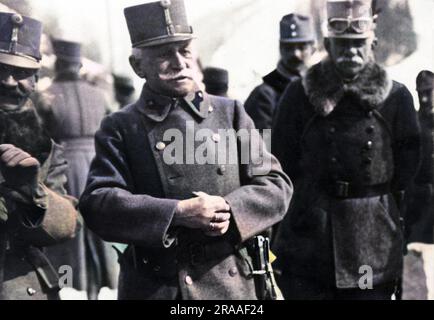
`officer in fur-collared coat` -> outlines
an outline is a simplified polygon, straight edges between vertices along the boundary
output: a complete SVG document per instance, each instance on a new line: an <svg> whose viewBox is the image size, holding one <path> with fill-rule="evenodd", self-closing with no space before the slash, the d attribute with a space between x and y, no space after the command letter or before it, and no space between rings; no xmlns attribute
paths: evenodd
<svg viewBox="0 0 434 320"><path fill-rule="evenodd" d="M289 213L281 225L274 248L278 259L275 267L281 271L279 284L286 299L391 299L402 275L404 242L400 219L405 192L410 185L418 169L420 156L420 133L412 96L404 85L390 80L385 70L374 62L372 50L375 46L373 29L374 25L370 1L364 0L348 1L328 1L328 14L329 34L324 43L330 56L309 70L304 80L296 82L287 89L281 101L274 125L272 150L281 162L286 173L294 180L295 194Z"/></svg>
<svg viewBox="0 0 434 320"><path fill-rule="evenodd" d="M255 88L248 98L245 103L245 109L259 130L271 129L274 115L279 101L287 86L299 79L303 76L306 71L308 62L315 50L314 46L316 39L313 23L311 17L292 13L283 17L280 23L280 43L279 45L281 57L276 70L265 76L262 84Z"/></svg>
<svg viewBox="0 0 434 320"><path fill-rule="evenodd" d="M96 157L91 166L87 188L82 197L80 207L89 227L106 240L128 244L128 248L121 259L121 273L119 281L119 299L222 300L257 299L252 272L252 258L246 253L245 242L282 220L289 205L292 189L290 181L275 158L267 152L260 136L254 130L254 125L241 104L235 101L208 95L198 90L193 79L192 30L187 22L183 0L168 0L126 8L125 13L134 49L130 61L136 73L147 80L139 101L106 118L96 136ZM245 149L249 145L263 152L256 154ZM245 135L237 139L235 131ZM161 17L161 19L147 19L143 17ZM227 132L230 142L224 136Z"/></svg>
<svg viewBox="0 0 434 320"><path fill-rule="evenodd" d="M63 150L52 141L45 132L40 119L29 97L35 88L35 76L40 66L39 46L42 29L41 23L33 19L16 14L0 13L0 43L8 45L0 50L0 300L35 300L58 299L59 283L59 270L53 268L45 252L44 248L74 237L77 221L77 213L75 209L76 200L66 196L64 186L66 179L65 173L67 166L63 156Z"/></svg>

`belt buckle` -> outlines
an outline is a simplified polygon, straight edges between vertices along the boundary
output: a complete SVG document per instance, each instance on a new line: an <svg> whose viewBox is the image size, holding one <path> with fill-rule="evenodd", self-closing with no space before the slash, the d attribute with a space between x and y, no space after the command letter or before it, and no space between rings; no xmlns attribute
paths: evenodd
<svg viewBox="0 0 434 320"><path fill-rule="evenodd" d="M190 255L190 261L193 266L196 266L200 264L204 261L205 261L205 249L203 245L198 243L190 245L189 249Z"/></svg>
<svg viewBox="0 0 434 320"><path fill-rule="evenodd" d="M348 198L349 195L350 183L343 181L337 181L335 185L336 191L335 189L336 195L337 197L342 198Z"/></svg>

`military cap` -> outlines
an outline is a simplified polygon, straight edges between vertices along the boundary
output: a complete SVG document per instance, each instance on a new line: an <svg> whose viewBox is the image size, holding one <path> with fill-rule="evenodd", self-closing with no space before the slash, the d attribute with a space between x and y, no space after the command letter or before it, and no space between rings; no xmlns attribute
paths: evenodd
<svg viewBox="0 0 434 320"><path fill-rule="evenodd" d="M57 39L54 39L52 42L54 52L57 58L65 61L72 62L77 62L77 63L81 62L82 57L81 52L81 44L76 42L69 41Z"/></svg>
<svg viewBox="0 0 434 320"><path fill-rule="evenodd" d="M158 2L154 2L126 8L124 13L129 31L133 48L137 48L160 45L167 43L193 39L193 32L192 28L188 23L184 0L162 0Z"/></svg>
<svg viewBox="0 0 434 320"><path fill-rule="evenodd" d="M209 67L204 69L203 73L204 77L203 81L206 87L206 91L210 94L217 95L223 95L227 93L229 84L229 74L227 70L213 67Z"/></svg>
<svg viewBox="0 0 434 320"><path fill-rule="evenodd" d="M429 71L425 70L421 72L420 72L418 76L416 81L417 87L417 91L421 91L432 90L434 89L434 73L433 73Z"/></svg>
<svg viewBox="0 0 434 320"><path fill-rule="evenodd" d="M122 75L113 74L114 84L114 86L116 90L126 94L130 94L135 91L135 87L132 79L129 77Z"/></svg>
<svg viewBox="0 0 434 320"><path fill-rule="evenodd" d="M366 39L372 36L374 31L375 26L372 7L372 0L328 0L327 3L328 29L328 33L327 37L332 38Z"/></svg>
<svg viewBox="0 0 434 320"><path fill-rule="evenodd" d="M310 17L292 13L283 17L280 23L280 42L285 43L314 42L316 39L316 37L312 20Z"/></svg>
<svg viewBox="0 0 434 320"><path fill-rule="evenodd" d="M0 12L0 63L22 68L35 69L39 69L41 57L40 48L42 30L42 26L41 22L28 17L13 13Z"/></svg>

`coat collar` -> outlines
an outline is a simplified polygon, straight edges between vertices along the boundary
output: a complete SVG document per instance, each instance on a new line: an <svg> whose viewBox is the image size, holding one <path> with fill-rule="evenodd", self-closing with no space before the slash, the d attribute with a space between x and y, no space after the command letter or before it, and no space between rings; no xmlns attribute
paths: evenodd
<svg viewBox="0 0 434 320"><path fill-rule="evenodd" d="M277 69L272 72L263 78L263 81L278 91L282 93L283 93L286 88L290 83L295 81L299 79L301 77L298 75L293 74L285 73L287 74L282 73L279 69Z"/></svg>
<svg viewBox="0 0 434 320"><path fill-rule="evenodd" d="M163 122L168 116L172 109L179 107L182 103L196 115L202 119L206 119L209 115L210 97L205 93L201 91L197 88L184 98L174 98L161 95L153 91L145 84L142 91L140 98L137 104L138 110L148 118L156 122Z"/></svg>
<svg viewBox="0 0 434 320"><path fill-rule="evenodd" d="M303 84L304 90L309 99L310 103L314 106L317 112L323 116L328 116L336 107L343 98L347 96L352 96L360 103L362 107L372 110L380 107L389 95L392 89L393 83L384 69L374 62L369 63L359 77L354 82L348 83L344 83L337 74L334 66L331 60L327 59L309 69L306 75L303 79Z"/></svg>

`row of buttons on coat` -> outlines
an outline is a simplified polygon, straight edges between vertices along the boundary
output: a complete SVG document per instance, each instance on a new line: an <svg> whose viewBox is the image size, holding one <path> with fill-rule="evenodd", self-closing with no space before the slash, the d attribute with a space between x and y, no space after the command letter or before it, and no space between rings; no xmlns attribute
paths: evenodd
<svg viewBox="0 0 434 320"><path fill-rule="evenodd" d="M369 179L371 178L371 174L369 168L370 165L372 164L373 160L371 156L369 156L369 152L373 149L374 145L373 141L369 140L370 141L367 141L363 148L364 159L363 157L362 162L362 163L367 166L365 174L365 179ZM376 126L372 125L366 129L366 134L371 135L375 133L375 127ZM337 131L336 127L333 126L328 129L329 134L333 136ZM338 159L335 155L330 158L330 162L334 165L338 164ZM369 112L367 117L372 118L373 117L373 113ZM338 178L337 175L336 178Z"/></svg>

